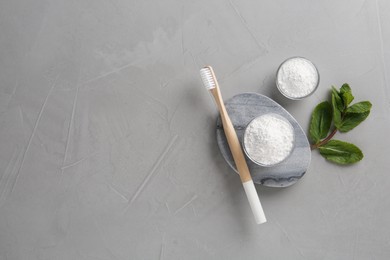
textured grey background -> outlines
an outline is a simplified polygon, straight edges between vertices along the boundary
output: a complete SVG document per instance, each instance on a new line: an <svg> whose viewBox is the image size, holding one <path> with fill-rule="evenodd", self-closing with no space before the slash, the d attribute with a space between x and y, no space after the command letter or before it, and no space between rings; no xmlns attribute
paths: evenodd
<svg viewBox="0 0 390 260"><path fill-rule="evenodd" d="M215 1L35 0L1 0L0 8L0 259L344 259L390 259L390 208L389 143L387 135L390 131L389 103L390 51L390 2L385 0L360 1L288 1ZM270 96L280 103L307 129L310 112L315 105L327 97L330 85L351 84L357 100L371 100L374 106L369 119L350 133L336 137L358 144L366 154L364 160L354 166L342 167L327 163L314 151L308 173L295 185L285 190L257 187L268 219L268 224L256 226L238 178L223 160L216 146L215 133L216 109L199 79L198 70L204 63L213 65L219 78L225 99L242 92L257 92ZM288 101L275 91L274 76L277 67L284 59L296 55L304 56L316 63L321 74L321 85L314 95L303 101Z"/></svg>

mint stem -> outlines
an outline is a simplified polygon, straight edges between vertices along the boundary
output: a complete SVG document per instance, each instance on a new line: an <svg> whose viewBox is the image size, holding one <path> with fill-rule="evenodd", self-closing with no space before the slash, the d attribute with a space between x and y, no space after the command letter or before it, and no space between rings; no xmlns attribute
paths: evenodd
<svg viewBox="0 0 390 260"><path fill-rule="evenodd" d="M336 134L337 130L337 128L334 128L332 132L324 139L320 142L316 144L311 145L311 150L317 149L319 147L325 144L330 141L331 138Z"/></svg>

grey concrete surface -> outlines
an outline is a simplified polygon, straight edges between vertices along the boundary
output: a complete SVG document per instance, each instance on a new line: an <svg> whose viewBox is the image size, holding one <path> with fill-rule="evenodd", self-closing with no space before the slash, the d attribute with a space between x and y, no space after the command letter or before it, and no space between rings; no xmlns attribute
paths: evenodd
<svg viewBox="0 0 390 260"><path fill-rule="evenodd" d="M389 149L390 118L389 114L390 46L390 2L385 0L330 1L288 0L264 1L213 1L35 0L1 0L0 5L0 259L338 259L390 259L390 200ZM327 97L330 86L350 82L357 100L370 100L373 104L372 115L361 125L348 134L336 134L338 138L358 144L366 154L364 160L354 166L340 167L327 162L313 151L311 164L306 174L297 184L285 189L257 187L268 219L266 224L256 226L237 175L227 165L218 150L215 135L216 109L199 79L198 70L204 63L213 65L219 78L225 100L241 92L257 92L271 97L285 107L306 130L313 106ZM274 77L277 67L286 58L297 55L306 57L316 63L321 75L320 87L313 96L301 101L288 101L275 91Z"/></svg>

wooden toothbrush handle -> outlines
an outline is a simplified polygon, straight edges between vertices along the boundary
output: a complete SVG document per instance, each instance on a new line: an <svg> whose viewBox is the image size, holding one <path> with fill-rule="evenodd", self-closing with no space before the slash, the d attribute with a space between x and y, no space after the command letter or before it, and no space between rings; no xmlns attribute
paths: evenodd
<svg viewBox="0 0 390 260"><path fill-rule="evenodd" d="M216 87L210 90L214 98L219 109L224 130L228 143L231 152L238 171L242 183L244 183L252 180L246 160L234 127L229 117L224 104L218 84Z"/></svg>
<svg viewBox="0 0 390 260"><path fill-rule="evenodd" d="M259 224L265 223L267 221L262 207L256 190L250 174L248 166L246 162L244 154L237 136L237 134L227 112L219 89L218 83L216 83L216 87L210 90L215 100L220 112L225 135L227 139L234 160L249 203L255 218L256 223ZM210 71L214 74L212 70Z"/></svg>

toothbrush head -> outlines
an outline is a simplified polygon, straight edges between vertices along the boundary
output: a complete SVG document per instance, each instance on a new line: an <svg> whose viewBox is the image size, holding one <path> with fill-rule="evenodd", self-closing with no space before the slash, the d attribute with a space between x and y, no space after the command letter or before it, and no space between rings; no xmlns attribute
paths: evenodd
<svg viewBox="0 0 390 260"><path fill-rule="evenodd" d="M206 66L200 70L200 73L203 83L207 90L210 90L215 88L217 84L216 80L215 75L211 66Z"/></svg>

